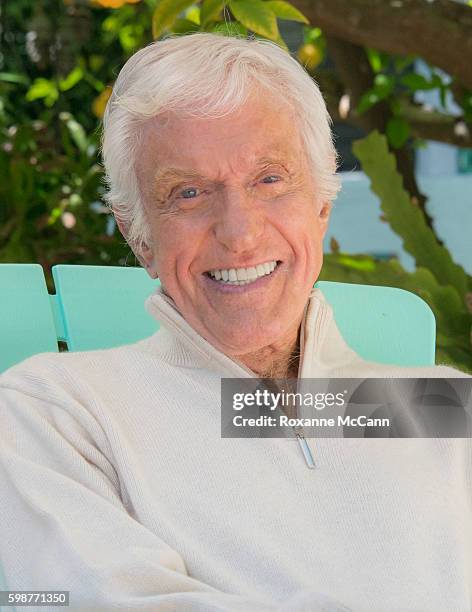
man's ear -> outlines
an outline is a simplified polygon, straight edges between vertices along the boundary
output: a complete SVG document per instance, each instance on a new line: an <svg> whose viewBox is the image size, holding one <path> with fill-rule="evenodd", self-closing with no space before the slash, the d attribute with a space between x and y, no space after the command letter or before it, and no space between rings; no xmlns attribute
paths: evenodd
<svg viewBox="0 0 472 612"><path fill-rule="evenodd" d="M332 205L332 203L328 201L322 202L318 213L321 232L323 237L326 233L328 227L330 216Z"/></svg>
<svg viewBox="0 0 472 612"><path fill-rule="evenodd" d="M150 277L154 279L159 277L154 261L154 255L152 250L146 243L142 243L139 248L137 247L130 246L141 265L147 272ZM121 234L122 234L126 241L128 241L128 225L115 214L115 220Z"/></svg>

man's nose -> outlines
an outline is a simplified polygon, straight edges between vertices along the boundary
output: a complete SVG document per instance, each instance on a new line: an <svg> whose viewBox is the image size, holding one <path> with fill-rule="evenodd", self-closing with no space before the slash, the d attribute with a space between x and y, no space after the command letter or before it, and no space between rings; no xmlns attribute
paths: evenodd
<svg viewBox="0 0 472 612"><path fill-rule="evenodd" d="M227 188L222 191L218 209L218 217L215 223L215 235L218 241L224 245L229 251L238 252L252 250L258 246L264 231L264 212L262 208L262 202L258 202L248 189L241 188Z"/></svg>

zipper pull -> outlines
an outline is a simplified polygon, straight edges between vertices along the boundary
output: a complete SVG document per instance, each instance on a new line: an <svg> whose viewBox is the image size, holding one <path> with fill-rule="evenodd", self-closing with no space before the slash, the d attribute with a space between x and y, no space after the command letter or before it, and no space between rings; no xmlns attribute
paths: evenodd
<svg viewBox="0 0 472 612"><path fill-rule="evenodd" d="M309 469L315 469L316 465L314 461L313 456L306 440L303 434L304 433L296 432L296 436L306 462Z"/></svg>

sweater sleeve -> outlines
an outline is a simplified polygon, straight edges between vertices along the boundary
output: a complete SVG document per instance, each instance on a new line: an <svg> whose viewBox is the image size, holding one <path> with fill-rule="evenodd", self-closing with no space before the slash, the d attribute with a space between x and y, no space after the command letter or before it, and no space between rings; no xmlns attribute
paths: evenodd
<svg viewBox="0 0 472 612"><path fill-rule="evenodd" d="M0 527L1 557L7 588L11 590L58 590L70 592L70 607L75 610L95 609L104 610L119 608L144 611L215 612L287 611L334 612L348 609L321 594L302 592L280 605L224 593L189 576L183 558L158 537L130 515L121 500L118 475L94 439L98 435L72 416L72 412L50 402L15 389L0 387Z"/></svg>

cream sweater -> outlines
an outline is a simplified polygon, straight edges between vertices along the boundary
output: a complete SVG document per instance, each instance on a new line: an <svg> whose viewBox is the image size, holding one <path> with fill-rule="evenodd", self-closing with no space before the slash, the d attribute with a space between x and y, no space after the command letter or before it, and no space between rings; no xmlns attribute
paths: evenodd
<svg viewBox="0 0 472 612"><path fill-rule="evenodd" d="M469 612L472 608L472 441L463 439L308 439L317 467L309 470L295 439L222 439L220 435L220 377L254 377L251 371L216 350L187 324L160 288L146 301L147 310L163 323L158 333L131 346L87 352L37 355L8 370L0 379L0 556L9 590L69 590L71 610L130 610L194 612L335 611L350 609L356 612ZM444 377L467 376L449 367L404 368L366 362L347 347L334 322L332 310L319 289L313 289L302 324L301 377Z"/></svg>

